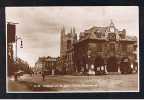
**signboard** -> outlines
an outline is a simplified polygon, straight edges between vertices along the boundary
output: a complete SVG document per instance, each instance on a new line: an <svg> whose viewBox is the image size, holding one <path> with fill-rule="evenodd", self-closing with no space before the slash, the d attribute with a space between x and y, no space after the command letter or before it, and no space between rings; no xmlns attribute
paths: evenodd
<svg viewBox="0 0 144 100"><path fill-rule="evenodd" d="M15 42L15 38L16 30L16 25L12 24L9 24L8 22L7 27L7 39L8 43L12 43Z"/></svg>

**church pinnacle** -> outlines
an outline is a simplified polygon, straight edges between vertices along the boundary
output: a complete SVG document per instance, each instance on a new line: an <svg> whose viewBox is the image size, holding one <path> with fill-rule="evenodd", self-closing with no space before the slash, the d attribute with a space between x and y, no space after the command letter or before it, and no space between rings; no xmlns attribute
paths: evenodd
<svg viewBox="0 0 144 100"><path fill-rule="evenodd" d="M111 18L110 27L114 27L115 26L112 20Z"/></svg>

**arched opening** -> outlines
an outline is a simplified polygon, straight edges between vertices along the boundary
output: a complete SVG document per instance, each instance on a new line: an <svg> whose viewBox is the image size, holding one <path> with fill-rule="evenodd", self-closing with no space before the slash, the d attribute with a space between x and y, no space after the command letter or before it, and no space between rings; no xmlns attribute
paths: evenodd
<svg viewBox="0 0 144 100"><path fill-rule="evenodd" d="M111 58L110 56L107 60L107 71L110 72L118 72L118 61L117 57L113 56Z"/></svg>
<svg viewBox="0 0 144 100"><path fill-rule="evenodd" d="M101 56L97 56L95 59L94 64L95 67L94 68L96 76L98 74L104 74L105 72L105 67L104 60Z"/></svg>

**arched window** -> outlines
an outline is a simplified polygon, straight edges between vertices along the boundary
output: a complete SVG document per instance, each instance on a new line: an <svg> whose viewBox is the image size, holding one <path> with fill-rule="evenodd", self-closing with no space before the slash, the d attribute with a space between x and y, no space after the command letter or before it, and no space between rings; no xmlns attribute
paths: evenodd
<svg viewBox="0 0 144 100"><path fill-rule="evenodd" d="M71 46L71 40L67 40L67 48L68 50Z"/></svg>

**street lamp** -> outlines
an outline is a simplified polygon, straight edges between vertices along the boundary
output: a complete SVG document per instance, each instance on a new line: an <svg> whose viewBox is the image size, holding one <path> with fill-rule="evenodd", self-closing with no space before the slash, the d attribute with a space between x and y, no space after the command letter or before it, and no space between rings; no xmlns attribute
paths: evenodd
<svg viewBox="0 0 144 100"><path fill-rule="evenodd" d="M23 42L21 37L16 36L16 62L17 60L17 41L20 40L21 40L21 43L20 48L23 48Z"/></svg>

